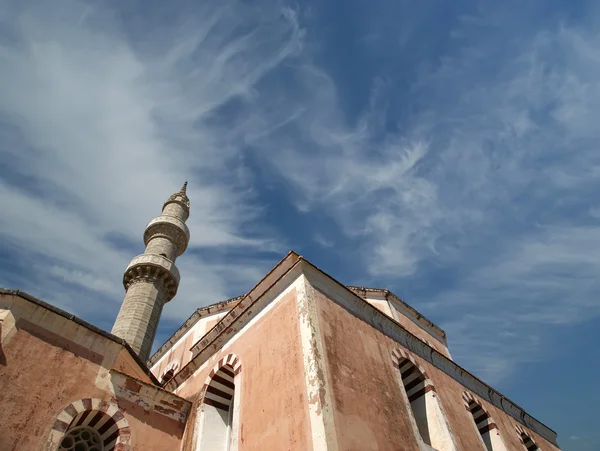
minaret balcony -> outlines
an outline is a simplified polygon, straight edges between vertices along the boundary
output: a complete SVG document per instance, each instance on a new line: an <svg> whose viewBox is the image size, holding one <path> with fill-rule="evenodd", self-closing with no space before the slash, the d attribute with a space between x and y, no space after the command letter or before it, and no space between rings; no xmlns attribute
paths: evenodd
<svg viewBox="0 0 600 451"><path fill-rule="evenodd" d="M180 276L179 272L174 262L160 255L150 254L141 254L131 260L125 271L123 278L123 284L126 290L128 289L131 284L138 282L147 282L152 283L157 282L161 282L164 288L167 301L171 300L175 296L179 284Z"/></svg>
<svg viewBox="0 0 600 451"><path fill-rule="evenodd" d="M144 243L147 245L152 238L157 236L164 237L174 242L177 248L177 256L181 255L185 252L190 236L189 230L186 224L179 219L173 216L162 215L150 221L147 226L144 233Z"/></svg>

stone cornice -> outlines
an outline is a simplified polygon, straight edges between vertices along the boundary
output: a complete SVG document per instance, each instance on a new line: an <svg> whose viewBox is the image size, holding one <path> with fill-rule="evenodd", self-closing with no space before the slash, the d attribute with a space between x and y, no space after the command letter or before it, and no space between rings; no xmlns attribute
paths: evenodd
<svg viewBox="0 0 600 451"><path fill-rule="evenodd" d="M152 366L181 338L202 318L209 315L222 312L231 308L238 301L244 296L240 295L214 304L199 308L171 335L151 357L148 361L148 365Z"/></svg>
<svg viewBox="0 0 600 451"><path fill-rule="evenodd" d="M361 297L365 298L373 294L378 295L397 304L402 308L405 309L408 317L416 322L429 333L437 338L445 345L447 345L445 331L438 326L400 298L388 289L380 288L374 288L351 286L346 287Z"/></svg>

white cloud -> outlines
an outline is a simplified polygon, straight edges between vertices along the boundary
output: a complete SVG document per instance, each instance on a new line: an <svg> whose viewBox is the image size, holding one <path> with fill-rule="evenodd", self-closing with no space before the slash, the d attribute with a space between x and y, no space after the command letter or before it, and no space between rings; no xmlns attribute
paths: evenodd
<svg viewBox="0 0 600 451"><path fill-rule="evenodd" d="M391 127L386 111L395 91L390 84L376 80L368 109L355 121L342 111L335 80L313 66L302 68L302 108L291 126L254 145L269 156L270 162L295 187L299 210L330 213L346 236L355 241L373 281L395 287L410 283L425 262L458 276L452 287L425 301L406 299L433 317L443 319L455 357L492 383L510 375L519 363L535 361L550 352L549 327L573 324L600 314L594 294L598 288L594 276L600 269L597 246L600 223L589 224L599 187L600 132L595 120L600 112L600 85L595 74L600 70L599 35L580 28L556 26L536 31L512 29L509 16L484 11L481 17L462 20L454 34L454 54L443 57L437 69L422 76L410 92L419 102L419 113Z"/></svg>
<svg viewBox="0 0 600 451"><path fill-rule="evenodd" d="M198 6L167 26L147 28L137 35L134 27L124 27L124 18L102 6L74 0L60 0L50 6L44 2L1 2L0 32L0 159L5 171L0 182L1 228L3 238L24 267L32 267L29 280L6 271L1 284L17 280L25 285L18 287L92 320L101 307L115 316L124 293L120 282L125 265L134 255L131 249L110 246L107 237L116 234L132 246L143 252L142 233L147 221L159 214L162 202L188 179L192 210L188 223L192 236L189 251L179 261L182 281L177 300L165 308L164 319L181 321L196 308L225 298L251 286L270 265L257 258L224 264L219 256L229 249L272 250L282 246L256 220L260 208L252 191L252 181L239 159L243 149L227 134L226 109L236 102L253 103L257 83L301 48L302 36L291 11L232 1ZM73 300L84 292L85 300ZM211 257L204 255L210 247Z"/></svg>
<svg viewBox="0 0 600 451"><path fill-rule="evenodd" d="M208 2L158 22L162 25L122 28L116 13L68 0L53 3L52 12L44 3L14 4L0 16L0 125L0 162L8 169L0 184L0 229L24 268L35 263L32 280L12 275L34 293L85 316L102 308L92 302L109 302L114 315L121 301L118 282L132 250L107 244L107 236L117 234L141 252L141 233L147 221L159 213L161 202L189 178L191 248L178 262L183 278L177 299L164 310L165 322L179 322L195 308L251 287L269 266L250 257L235 263L223 249L282 250L280 240L272 239L256 218L263 210L256 200L256 181L242 162L247 151L289 181L298 209L330 215L361 257L372 282L396 288L421 276L424 262L457 276L452 286L425 300L406 299L447 328L453 355L491 382L511 374L517 364L543 358L549 327L565 326L599 314L594 299L598 229L595 198L600 167L596 118L600 112L599 35L567 27L547 28L534 34L512 27L509 16L483 11L480 17L463 18L452 34L453 48L433 70L423 71L410 92L416 105L402 105L410 114L395 124L390 110L405 101L395 97L394 79L375 78L368 107L356 117L344 110L336 80L316 65L303 47L305 37L292 11L263 3ZM325 246L329 234L311 234ZM80 302L84 286L91 305Z"/></svg>

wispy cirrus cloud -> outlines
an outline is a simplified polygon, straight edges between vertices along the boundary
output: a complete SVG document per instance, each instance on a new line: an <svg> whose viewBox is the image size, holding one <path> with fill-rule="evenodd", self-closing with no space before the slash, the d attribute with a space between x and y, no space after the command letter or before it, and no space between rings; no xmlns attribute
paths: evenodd
<svg viewBox="0 0 600 451"><path fill-rule="evenodd" d="M118 310L121 272L134 253L141 252L141 232L164 198L190 178L192 243L179 265L183 274L179 296L164 312L167 329L180 322L196 307L247 289L270 265L258 251L284 251L282 238L276 224L266 225L260 219L271 200L260 197L264 174L281 179L289 189L283 202L293 202L299 212L332 218L338 230L315 230L309 235L329 251L352 253L361 284L385 285L401 294L411 285L412 298L406 299L447 328L453 356L491 383L508 377L519 363L543 358L550 327L564 327L599 314L593 302L597 224L598 131L594 119L600 108L598 37L591 29L550 20L533 27L499 7L487 7L453 19L439 39L448 42L433 56L418 35L420 27L382 27L376 32L365 27L362 45L377 47L369 54L374 62L366 106L351 110L346 83L317 61L313 35L298 23L303 14L270 2L246 3L233 1L188 5L177 10L124 11L73 1L57 2L50 13L45 5L4 2L0 44L0 141L3 172L0 195L4 211L0 224L15 264L1 282L28 290L84 316L101 314L106 328ZM423 58L403 57L416 68L390 66L381 71L376 62L409 52L416 44ZM35 262L33 279L23 274ZM348 268L340 267L335 276L341 279ZM350 246L341 250L339 234ZM418 17L430 14L425 6ZM413 23L406 13L401 21Z"/></svg>
<svg viewBox="0 0 600 451"><path fill-rule="evenodd" d="M594 276L600 269L596 251L600 226L594 216L600 166L600 133L594 119L600 111L600 86L595 75L600 68L599 35L590 28L569 26L553 20L533 30L496 8L461 18L449 33L454 45L429 72L420 72L410 90L414 113L394 119L394 95L399 95L393 83L376 77L368 107L354 119L343 111L338 86L331 76L312 65L300 68L302 108L291 123L264 139L251 143L271 159L269 163L291 183L299 210L332 215L345 236L356 244L370 276L365 279L403 291L403 285L429 286L420 290L418 299L408 299L447 327L454 356L492 384L510 376L520 363L547 358L551 328L572 325L600 314L594 294L599 288ZM439 288L434 278L444 272L456 278L447 288Z"/></svg>
<svg viewBox="0 0 600 451"><path fill-rule="evenodd" d="M188 178L188 193L194 206L188 224L192 232L190 249L181 259L182 282L177 301L165 309L164 318L180 322L197 307L226 298L232 289L245 289L259 279L270 263L258 257L227 263L220 254L232 249L271 251L282 245L266 235L268 228L255 221L261 209L252 188L252 179L242 162L243 151L228 139L225 119L236 102L249 102L257 95L256 84L286 59L294 56L302 46L302 34L291 11L236 2L182 6L181 14L157 20L150 12L126 17L122 10L75 0L61 0L50 6L42 2L1 2L0 25L0 161L3 167L0 191L2 237L11 252L13 264L3 270L2 285L17 286L109 328L124 294L119 282L128 260L143 250L142 233L147 221L160 213L161 203ZM27 278L21 273L32 266Z"/></svg>

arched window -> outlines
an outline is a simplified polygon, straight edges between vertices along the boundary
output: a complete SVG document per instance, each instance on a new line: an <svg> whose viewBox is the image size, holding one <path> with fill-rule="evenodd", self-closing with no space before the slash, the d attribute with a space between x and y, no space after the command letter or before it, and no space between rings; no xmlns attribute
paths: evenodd
<svg viewBox="0 0 600 451"><path fill-rule="evenodd" d="M476 401L470 393L465 392L463 395L467 409L472 416L477 428L488 451L507 451L498 429L496 425L488 413L484 409L481 404Z"/></svg>
<svg viewBox="0 0 600 451"><path fill-rule="evenodd" d="M408 399L413 416L422 439L424 443L440 451L448 451L455 450L454 443L435 393L434 387L428 380L425 375L412 361L407 358L401 358L398 363L403 385Z"/></svg>
<svg viewBox="0 0 600 451"><path fill-rule="evenodd" d="M235 430L233 418L235 387L234 381L235 373L233 367L227 364L220 368L211 379L206 389L203 401L202 410L203 417L200 441L200 451L234 451L232 445Z"/></svg>
<svg viewBox="0 0 600 451"><path fill-rule="evenodd" d="M104 449L101 436L98 431L90 427L84 426L79 426L67 431L60 444L58 450L61 451L103 451Z"/></svg>
<svg viewBox="0 0 600 451"><path fill-rule="evenodd" d="M113 451L119 434L119 429L113 418L101 411L87 410L80 413L73 419L60 443L58 447L58 451Z"/></svg>
<svg viewBox="0 0 600 451"><path fill-rule="evenodd" d="M523 430L521 428L520 433L520 437L523 444L527 450L528 451L540 451L540 449L530 436Z"/></svg>

